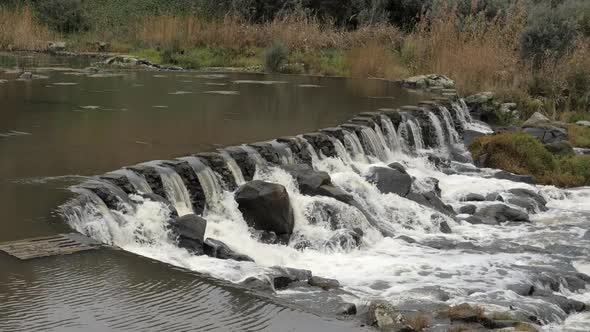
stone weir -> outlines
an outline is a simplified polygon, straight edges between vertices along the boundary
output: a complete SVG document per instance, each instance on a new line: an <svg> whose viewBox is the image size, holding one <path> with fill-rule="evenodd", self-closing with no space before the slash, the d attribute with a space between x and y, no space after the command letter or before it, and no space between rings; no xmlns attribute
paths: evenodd
<svg viewBox="0 0 590 332"><path fill-rule="evenodd" d="M253 232L264 242L288 244L291 240L294 220L287 193L283 185L254 180L255 173L273 166L282 168L295 179L302 195L325 196L357 208L384 236L395 236L391 230L381 225L350 194L333 184L328 173L315 170L312 163L325 158L337 158L346 163L357 161L373 163L390 161L400 154L428 156L429 160L438 165L448 163L451 159L463 162L471 161L463 146L462 136L472 122L467 105L455 95L440 97L414 105L361 113L338 126L296 136L279 138L275 140L221 148L214 152L204 152L181 158L148 162L128 167L96 177L75 187L74 191L101 208L119 213L110 213L112 218L133 211L138 198L164 203L171 211L170 228L179 245L197 254L208 254L225 258L249 259L232 252L224 244L212 239L203 239L206 223L203 218L207 210L219 208L224 192L233 192L241 213ZM457 214L440 200L440 189L425 193L412 190L412 179L401 164L395 162L387 167L373 166L366 178L384 193L394 193L452 218ZM442 232L451 232L449 225L433 214L432 218ZM349 230L342 236L357 242L362 234L357 230ZM66 217L80 213L75 209L65 209ZM307 243L303 241L296 246L305 247Z"/></svg>

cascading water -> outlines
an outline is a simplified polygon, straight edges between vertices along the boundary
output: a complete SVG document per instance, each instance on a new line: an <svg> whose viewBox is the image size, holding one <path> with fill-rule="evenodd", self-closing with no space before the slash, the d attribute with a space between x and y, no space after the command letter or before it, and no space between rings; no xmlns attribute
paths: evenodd
<svg viewBox="0 0 590 332"><path fill-rule="evenodd" d="M178 214L180 216L186 215L194 212L189 194L181 178L173 169L159 165L158 163L146 163L146 165L152 166L159 174L161 178L163 186L167 196L168 200L172 203Z"/></svg>
<svg viewBox="0 0 590 332"><path fill-rule="evenodd" d="M241 170L236 162L227 152L224 151L220 153L226 162L228 168L232 174L236 183L238 186L243 184L246 182L243 175Z"/></svg>
<svg viewBox="0 0 590 332"><path fill-rule="evenodd" d="M311 270L316 275L339 280L351 301L361 305L367 298L381 297L402 308L422 303L426 308L466 302L483 305L486 309L511 312L523 317L535 316L539 322L572 326L577 321L590 322L590 318L571 316L545 295L533 296L515 291L518 285L535 285L535 289L546 289L553 294L589 303L590 293L582 288L574 291L556 277L557 288L543 283L548 273L565 274L571 279L589 266L590 247L585 239L590 222L590 212L587 205L590 188L567 191L490 178L493 170L448 175L435 168L426 158L420 127L411 115L406 115L397 132L389 119L382 118L383 134L369 127L361 130L362 140L379 158L378 162L368 157L356 133L344 129L342 142L331 136L337 157L320 159L311 145L302 139L300 146L312 153L313 169L330 173L331 184L351 197L354 203L348 204L330 197L302 195L293 177L279 166L266 162L252 147L242 146L258 166L253 179L282 184L288 193L295 217L294 232L288 245L262 243L252 233L241 214L233 194L223 190L214 171L195 157L180 158L189 163L197 175L206 197L208 209L202 214L207 220L206 236L223 241L236 251L252 257L256 263L214 259L206 256L195 256L176 246L165 231L170 212L164 204L131 197L137 208L128 212L112 211L92 192L83 188L73 189L80 196L64 208L66 218L73 228L106 243L114 244L138 254L235 282L240 282L250 277L265 278L271 266L278 265ZM442 192L441 202L459 209L468 204L462 200L469 192L485 196L514 189L525 189L541 193L548 201L549 211L531 215L534 223L521 223L513 226L472 224L449 217L424 202L439 188ZM392 162L403 163L413 182L411 193L406 196L381 192L366 176L372 168ZM169 198L182 216L191 206L180 176L168 168L157 166ZM450 115L438 119L437 139L453 136L456 132ZM411 136L419 155L389 153L403 144L398 137ZM498 201L468 202L478 210L498 203ZM519 211L524 211L522 207L508 203L512 195L503 195L507 205ZM355 228L363 234L359 244L351 235ZM443 233L443 224L450 226L452 234ZM284 295L287 299L291 293L285 290ZM542 210L535 204L535 212ZM239 177L232 171L237 182Z"/></svg>
<svg viewBox="0 0 590 332"><path fill-rule="evenodd" d="M144 177L131 170L127 169L120 169L115 171L111 172L113 174L122 175L126 177L137 192L146 194L148 193L152 193L153 191Z"/></svg>
<svg viewBox="0 0 590 332"><path fill-rule="evenodd" d="M443 117L443 120L447 129L447 132L450 138L450 142L451 144L455 144L459 143L460 139L459 135L454 126L452 117L449 111L446 107L442 106L439 106L439 110L440 110Z"/></svg>
<svg viewBox="0 0 590 332"><path fill-rule="evenodd" d="M386 115L381 115L381 121L382 125L385 130L385 134L391 151L394 152L399 152L402 148L402 144L396 130L394 125L389 117L385 116Z"/></svg>
<svg viewBox="0 0 590 332"><path fill-rule="evenodd" d="M440 121L436 115L431 112L427 112L431 123L435 130L437 141L437 147L442 148L445 146L445 135Z"/></svg>
<svg viewBox="0 0 590 332"><path fill-rule="evenodd" d="M281 160L281 164L286 165L288 165L295 164L295 160L292 152L290 148L287 146L274 140L270 142L277 153L278 153Z"/></svg>

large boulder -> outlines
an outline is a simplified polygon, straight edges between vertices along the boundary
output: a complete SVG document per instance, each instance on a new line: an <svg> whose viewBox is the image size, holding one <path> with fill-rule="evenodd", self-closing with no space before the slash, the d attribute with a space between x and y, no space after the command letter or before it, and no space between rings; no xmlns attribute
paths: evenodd
<svg viewBox="0 0 590 332"><path fill-rule="evenodd" d="M325 172L315 170L311 167L307 165L303 164L296 164L294 165L288 165L281 167L286 171L296 180L299 186L300 192L305 195L318 195L321 186L327 185L331 185L331 180L329 174Z"/></svg>
<svg viewBox="0 0 590 332"><path fill-rule="evenodd" d="M247 261L254 262L254 260L247 255L239 254L229 248L226 244L221 241L209 238L207 238L204 242L203 246L204 252L207 256L225 260L229 259L237 261Z"/></svg>
<svg viewBox="0 0 590 332"><path fill-rule="evenodd" d="M375 166L370 168L368 173L366 176L369 182L374 183L382 193L394 193L403 197L407 196L410 191L412 184L412 179L410 175L397 169Z"/></svg>
<svg viewBox="0 0 590 332"><path fill-rule="evenodd" d="M505 202L521 207L525 209L530 213L547 211L548 210L546 206L547 202L541 195L531 190L522 188L516 188L508 190L509 197L504 198Z"/></svg>
<svg viewBox="0 0 590 332"><path fill-rule="evenodd" d="M169 227L178 244L179 247L184 248L195 254L200 255L204 254L203 244L204 246L204 238L207 222L205 219L193 214L189 214L170 220L169 223Z"/></svg>
<svg viewBox="0 0 590 332"><path fill-rule="evenodd" d="M508 221L517 222L530 222L528 214L520 210L512 208L505 204L494 204L480 208L476 211L475 216L479 217L483 219L488 222L494 222L498 224Z"/></svg>
<svg viewBox="0 0 590 332"><path fill-rule="evenodd" d="M278 184L266 182L258 180L254 180L243 185L238 188L235 194L235 198L238 204L238 208L242 213L246 222L255 229L270 232L274 232L283 243L287 243L293 231L294 223L294 216L288 193L284 186Z"/></svg>
<svg viewBox="0 0 590 332"><path fill-rule="evenodd" d="M567 131L559 126L541 113L535 112L523 125L523 131L528 134L536 138L544 144L549 144L567 140L568 138Z"/></svg>

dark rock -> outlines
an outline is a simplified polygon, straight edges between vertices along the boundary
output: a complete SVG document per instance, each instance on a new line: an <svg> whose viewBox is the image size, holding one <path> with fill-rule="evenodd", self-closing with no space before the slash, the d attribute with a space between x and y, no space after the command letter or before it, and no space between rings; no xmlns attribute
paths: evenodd
<svg viewBox="0 0 590 332"><path fill-rule="evenodd" d="M249 144L250 147L254 148L262 157L264 159L268 162L277 165L281 165L281 158L280 154L274 147L271 142L261 142L257 143Z"/></svg>
<svg viewBox="0 0 590 332"><path fill-rule="evenodd" d="M270 231L270 232L252 229L251 231L255 236L259 242L269 244L278 244L279 240L275 232Z"/></svg>
<svg viewBox="0 0 590 332"><path fill-rule="evenodd" d="M387 166L395 170L396 170L401 173L406 174L407 174L406 168L401 164L397 162L395 162L390 164Z"/></svg>
<svg viewBox="0 0 590 332"><path fill-rule="evenodd" d="M540 290L535 290L532 297L535 298L541 299L541 300L555 304L568 314L571 314L577 312L581 312L585 310L587 306L583 302L567 298L563 296L554 294L553 292Z"/></svg>
<svg viewBox="0 0 590 332"><path fill-rule="evenodd" d="M277 142L282 143L287 145L292 152L295 158L297 163L301 164L310 165L311 167L312 161L312 154L308 150L305 145L310 143L299 137L284 137L277 139Z"/></svg>
<svg viewBox="0 0 590 332"><path fill-rule="evenodd" d="M328 135L321 133L309 133L302 136L306 139L319 155L323 154L324 156L329 157L338 157L334 146Z"/></svg>
<svg viewBox="0 0 590 332"><path fill-rule="evenodd" d="M450 152L452 159L453 160L462 163L472 163L473 161L469 153L465 151L458 150L453 148Z"/></svg>
<svg viewBox="0 0 590 332"><path fill-rule="evenodd" d="M272 269L273 271L271 276L273 281L273 285L275 290L279 290L284 289L288 287L292 284L298 282L309 282L307 281L313 277L311 271L284 267L273 267Z"/></svg>
<svg viewBox="0 0 590 332"><path fill-rule="evenodd" d="M590 240L590 231L586 231L586 232L583 236L582 238L586 240Z"/></svg>
<svg viewBox="0 0 590 332"><path fill-rule="evenodd" d="M399 239L404 241L408 243L414 243L418 242L414 239L408 236L402 235L399 236L395 238L398 239Z"/></svg>
<svg viewBox="0 0 590 332"><path fill-rule="evenodd" d="M320 187L319 187L317 191L317 195L325 196L333 198L337 200L346 204L352 204L353 201L354 203L354 198L349 194L343 190L339 188L332 185L324 185Z"/></svg>
<svg viewBox="0 0 590 332"><path fill-rule="evenodd" d="M517 222L530 222L528 214L520 210L515 209L508 206L504 204L495 204L487 206L481 208L476 211L475 216L480 217L488 222L493 221L500 223L508 221Z"/></svg>
<svg viewBox="0 0 590 332"><path fill-rule="evenodd" d="M194 214L189 214L176 218L169 221L169 227L176 238L178 242L178 246L186 249L197 255L201 255L205 252L203 248L204 242L204 236L207 224L206 220Z"/></svg>
<svg viewBox="0 0 590 332"><path fill-rule="evenodd" d="M307 165L301 164L294 165L288 165L281 167L288 173L296 180L299 186L300 192L305 195L317 195L319 190L321 186L327 185L331 185L331 180L329 174L325 172L315 170L311 167Z"/></svg>
<svg viewBox="0 0 590 332"><path fill-rule="evenodd" d="M486 134L476 131L467 129L465 131L464 129L463 138L464 143L467 147L470 144L479 137L486 136Z"/></svg>
<svg viewBox="0 0 590 332"><path fill-rule="evenodd" d="M549 143L544 145L545 148L553 154L559 156L572 156L576 154L572 146L569 142L565 141L557 141L559 142Z"/></svg>
<svg viewBox="0 0 590 332"><path fill-rule="evenodd" d="M455 212L451 206L444 203L440 198L436 196L436 194L432 192L422 193L410 192L406 197L406 198L433 209L442 213L450 216L454 216Z"/></svg>
<svg viewBox="0 0 590 332"><path fill-rule="evenodd" d="M179 160L175 160L173 161L168 161L164 162L165 165L173 169L181 178L190 196L193 207L193 211L197 214L202 214L205 208L206 202L206 197L204 191L196 174L192 167L188 162Z"/></svg>
<svg viewBox="0 0 590 332"><path fill-rule="evenodd" d="M524 128L522 131L534 137L542 143L545 144L554 143L562 141L567 141L568 137L567 133L564 129L556 127L549 127L545 128Z"/></svg>
<svg viewBox="0 0 590 332"><path fill-rule="evenodd" d="M474 214L476 210L476 206L471 204L467 205L465 205L459 208L459 214L468 214L472 215Z"/></svg>
<svg viewBox="0 0 590 332"><path fill-rule="evenodd" d="M507 289L512 291L521 296L530 296L534 293L535 289L536 288L532 285L528 284L516 284L512 285L508 285Z"/></svg>
<svg viewBox="0 0 590 332"><path fill-rule="evenodd" d="M154 167L145 165L137 165L128 168L140 174L145 178L153 192L158 195L162 197L167 198L167 196L160 175Z"/></svg>
<svg viewBox="0 0 590 332"><path fill-rule="evenodd" d="M225 260L229 259L237 261L249 261L254 262L253 259L246 255L239 254L229 248L226 244L221 241L209 238L204 241L203 247L204 249L204 253L208 256Z"/></svg>
<svg viewBox="0 0 590 332"><path fill-rule="evenodd" d="M427 158L430 163L434 165L437 169L441 169L448 168L451 166L451 161L447 159L434 155L429 155Z"/></svg>
<svg viewBox="0 0 590 332"><path fill-rule="evenodd" d="M229 168L225 159L222 154L211 152L206 153L199 153L194 156L198 157L214 171L221 176L222 180L222 185L230 191L234 191L237 186L235 179L233 174Z"/></svg>
<svg viewBox="0 0 590 332"><path fill-rule="evenodd" d="M459 218L458 220L464 221L474 225L483 224L492 225L496 225L499 223L494 220L486 219L485 219L475 216L469 216L465 218Z"/></svg>
<svg viewBox="0 0 590 332"><path fill-rule="evenodd" d="M235 198L239 208L249 226L257 230L267 231L275 232L279 238L286 242L292 233L294 225L294 217L293 212L286 189L282 185L256 180L247 183L239 187L235 194Z"/></svg>
<svg viewBox="0 0 590 332"><path fill-rule="evenodd" d="M368 321L369 325L376 327L383 330L388 330L397 331L405 326L405 321L403 315L399 312L388 302L381 300L374 300L369 304L368 311Z"/></svg>
<svg viewBox="0 0 590 332"><path fill-rule="evenodd" d="M451 234L452 232L452 230L446 221L441 221L439 225L439 230L443 233L447 234Z"/></svg>
<svg viewBox="0 0 590 332"><path fill-rule="evenodd" d="M534 200L536 202L541 206L545 207L547 203L547 202L543 196L531 190L522 188L516 188L508 190L509 193L513 195Z"/></svg>
<svg viewBox="0 0 590 332"><path fill-rule="evenodd" d="M264 280L254 277L250 277L239 283L243 286L247 288L265 292L274 292L273 283L272 285L270 279L264 279Z"/></svg>
<svg viewBox="0 0 590 332"><path fill-rule="evenodd" d="M357 309L355 304L351 303L345 303L337 309L336 313L339 315L349 316L356 315L357 313Z"/></svg>
<svg viewBox="0 0 590 332"><path fill-rule="evenodd" d="M367 176L367 180L375 184L382 193L394 193L400 196L405 197L410 191L412 183L412 178L407 174L395 169L376 166L371 167Z"/></svg>
<svg viewBox="0 0 590 332"><path fill-rule="evenodd" d="M487 199L482 195L474 193L469 193L461 198L461 201L475 201L479 202L484 201Z"/></svg>
<svg viewBox="0 0 590 332"><path fill-rule="evenodd" d="M313 276L308 280L309 285L316 287L319 287L325 290L336 289L340 287L340 284L338 280Z"/></svg>
<svg viewBox="0 0 590 332"><path fill-rule="evenodd" d="M515 182L520 182L530 184L534 184L534 179L532 176L526 175L519 175L515 174L505 171L500 171L492 175L492 178L509 180Z"/></svg>
<svg viewBox="0 0 590 332"><path fill-rule="evenodd" d="M256 164L254 160L250 157L248 151L240 147L230 147L223 150L226 152L235 160L241 171L243 176L246 181L250 181L252 180L256 170Z"/></svg>

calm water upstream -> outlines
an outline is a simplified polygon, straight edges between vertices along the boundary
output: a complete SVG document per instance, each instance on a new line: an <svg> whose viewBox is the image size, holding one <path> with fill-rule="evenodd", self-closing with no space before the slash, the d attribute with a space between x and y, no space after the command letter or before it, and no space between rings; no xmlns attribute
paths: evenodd
<svg viewBox="0 0 590 332"><path fill-rule="evenodd" d="M90 64L85 61L44 57L0 56L0 114L0 242L71 231L55 210L72 195L66 187L83 181L84 177L102 173L143 161L174 158L229 145L252 142L311 131L341 123L358 112L415 103L416 97L400 89L396 84L375 80L352 80L277 75L177 73L129 71L108 75L87 75L67 68L84 68ZM320 330L329 331L359 330L358 323L319 317L288 306L275 299L261 298L226 283L121 251L104 250L96 252L22 262L0 253L0 331L103 331L118 330L148 331L263 330L298 331ZM16 66L32 69L45 67L34 72L49 78L20 82L12 69Z"/></svg>

